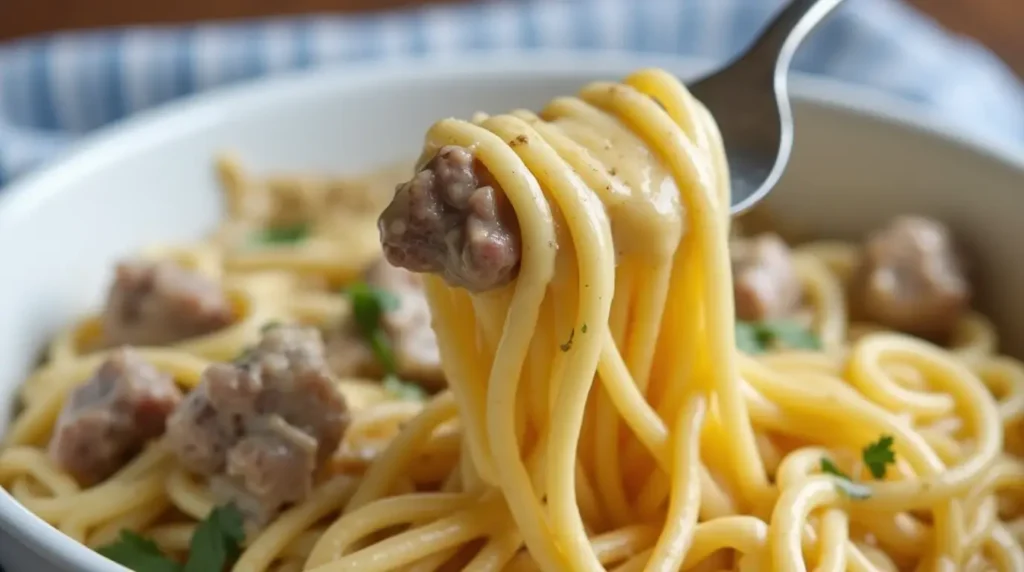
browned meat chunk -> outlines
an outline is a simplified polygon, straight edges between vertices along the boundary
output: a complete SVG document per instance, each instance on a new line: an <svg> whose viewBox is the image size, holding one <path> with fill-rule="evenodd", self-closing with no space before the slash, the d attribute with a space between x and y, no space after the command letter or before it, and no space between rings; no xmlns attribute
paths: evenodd
<svg viewBox="0 0 1024 572"><path fill-rule="evenodd" d="M478 292L494 289L513 280L519 268L521 244L518 225L513 211L506 198L496 187L481 180L489 177L468 149L456 146L446 146L420 171L410 181L399 186L391 203L381 215L378 225L386 258L392 264L415 272L440 274L451 285Z"/></svg>
<svg viewBox="0 0 1024 572"><path fill-rule="evenodd" d="M802 295L802 288L793 263L790 249L776 234L766 233L750 238L739 238L732 241L730 246L736 314L740 320L757 321L785 317L797 309Z"/></svg>
<svg viewBox="0 0 1024 572"><path fill-rule="evenodd" d="M315 470L336 450L349 421L345 400L327 370L323 344L318 330L295 326L271 326L258 344L232 364L213 364L205 371L199 384L185 399L169 419L167 431L168 443L181 462L192 471L210 478L211 487L219 502L234 502L250 522L258 526L265 524L286 505L302 501L312 488Z"/></svg>
<svg viewBox="0 0 1024 572"><path fill-rule="evenodd" d="M97 370L92 378L71 392L59 416L49 444L49 452L55 462L84 485L94 484L113 474L139 452L147 441L163 434L167 418L181 400L182 394L170 376L157 370L137 353L126 347L113 351Z"/></svg>
<svg viewBox="0 0 1024 572"><path fill-rule="evenodd" d="M381 260L368 271L365 277L366 284L386 292L397 300L397 308L383 313L380 323L381 329L387 336L394 354L396 373L403 379L417 382L431 390L438 390L445 386L436 337L431 325L430 311L419 276ZM379 377L386 373L383 365L374 353L354 319L350 317L328 335L327 349L328 361L334 373L342 377Z"/></svg>
<svg viewBox="0 0 1024 572"><path fill-rule="evenodd" d="M117 267L115 280L110 290L103 318L103 328L106 346L125 345L147 346L167 344L215 331L231 323L234 317L230 303L217 283L168 261L154 262L135 261L121 264Z"/></svg>
<svg viewBox="0 0 1024 572"><path fill-rule="evenodd" d="M970 286L948 228L934 220L917 216L904 216L896 219L888 226L869 235L864 243L861 263L855 274L852 292L856 306L866 318L894 329L933 340L941 340L949 336L960 318L969 307Z"/></svg>

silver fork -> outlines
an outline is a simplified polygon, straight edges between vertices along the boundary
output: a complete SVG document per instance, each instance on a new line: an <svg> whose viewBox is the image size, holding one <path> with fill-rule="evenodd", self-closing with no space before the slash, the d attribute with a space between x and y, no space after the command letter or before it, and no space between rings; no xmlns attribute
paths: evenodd
<svg viewBox="0 0 1024 572"><path fill-rule="evenodd" d="M691 84L688 88L713 114L724 140L732 185L731 213L739 214L753 206L771 191L783 174L792 149L794 127L788 88L788 73L793 56L803 39L844 0L793 0L777 14L747 50L725 67Z"/></svg>

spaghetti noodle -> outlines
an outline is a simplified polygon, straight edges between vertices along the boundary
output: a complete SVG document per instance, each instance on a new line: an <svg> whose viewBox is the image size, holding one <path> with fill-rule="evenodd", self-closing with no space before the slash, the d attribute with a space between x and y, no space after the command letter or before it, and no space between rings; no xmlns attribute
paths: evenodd
<svg viewBox="0 0 1024 572"><path fill-rule="evenodd" d="M440 121L428 131L421 170L447 145L471 149L481 171L514 211L521 252L513 281L474 293L431 275L423 278L448 388L422 403L398 400L370 380L340 381L354 417L336 454L307 497L250 535L232 570L382 571L487 570L754 571L1024 570L1024 460L1024 364L995 352L996 335L984 317L967 314L947 348L851 318L847 293L859 252L852 244L814 243L796 248L795 265L821 350L777 349L755 354L737 351L730 252L729 183L721 140L711 116L676 79L659 70L643 70L618 83L596 83L540 111ZM23 387L24 404L0 453L0 483L30 510L74 539L95 547L111 542L122 528L141 532L170 554L185 554L194 529L216 504L208 483L183 469L159 439L113 476L92 487L81 486L42 451L69 391L95 368L105 354L83 350L98 335L96 319L87 319L54 341L48 361ZM237 238L264 217L282 214L266 202L273 185L249 183L233 163L224 163L231 217L214 239L197 246L152 252L210 275L225 287L238 315L234 325L204 337L140 352L185 388L194 387L209 362L231 358L258 338L261 324L272 319L326 325L352 312L330 289L353 279L380 252L367 246L367 225L346 226L345 220L374 220L384 204L342 207L346 214L316 221L306 243L239 251ZM307 180L305 202L327 205L334 184Z"/></svg>

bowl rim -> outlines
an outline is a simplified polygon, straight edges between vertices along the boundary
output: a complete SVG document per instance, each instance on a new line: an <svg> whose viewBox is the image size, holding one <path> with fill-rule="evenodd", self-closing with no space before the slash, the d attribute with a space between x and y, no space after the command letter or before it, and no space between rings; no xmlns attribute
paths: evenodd
<svg viewBox="0 0 1024 572"><path fill-rule="evenodd" d="M0 228L30 214L37 208L74 188L73 181L90 172L114 166L126 151L155 146L206 125L212 125L231 116L298 93L325 91L349 92L363 90L373 84L419 80L436 82L459 77L516 76L538 78L588 74L618 77L641 67L662 67L693 78L712 69L711 61L684 56L615 51L543 50L510 50L483 54L412 56L389 60L339 64L279 73L212 89L153 107L95 131L42 167L20 177L0 191ZM898 126L922 136L952 144L961 153L985 156L1024 174L1024 145L998 136L968 132L906 100L878 90L818 76L793 73L790 93L793 100ZM92 572L116 572L124 569L61 533L16 501L6 490L0 489L0 532L53 562Z"/></svg>

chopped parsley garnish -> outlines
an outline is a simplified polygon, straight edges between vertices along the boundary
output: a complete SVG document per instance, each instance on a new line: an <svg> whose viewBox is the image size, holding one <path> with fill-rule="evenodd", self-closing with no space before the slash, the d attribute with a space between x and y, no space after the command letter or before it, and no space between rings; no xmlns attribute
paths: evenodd
<svg viewBox="0 0 1024 572"><path fill-rule="evenodd" d="M214 508L210 513L196 528L192 536L186 563L181 564L163 554L155 542L129 530L122 530L117 541L97 549L98 553L136 572L220 572L237 559L245 538L242 515L233 504Z"/></svg>
<svg viewBox="0 0 1024 572"><path fill-rule="evenodd" d="M397 399L409 401L422 401L426 399L427 394L423 388L413 383L406 382L394 375L390 375L385 377L382 384L385 391Z"/></svg>
<svg viewBox="0 0 1024 572"><path fill-rule="evenodd" d="M345 290L351 302L354 321L358 330L383 368L385 373L382 384L385 391L399 400L422 401L426 398L426 392L418 385L401 380L397 375L397 367L391 339L382 324L383 314L399 309L400 299L392 293L363 283L356 283Z"/></svg>
<svg viewBox="0 0 1024 572"><path fill-rule="evenodd" d="M562 352L568 352L572 348L574 337L575 330L573 327L570 332L568 339L565 343L559 345Z"/></svg>
<svg viewBox="0 0 1024 572"><path fill-rule="evenodd" d="M245 346L234 360L235 363L240 364L244 364L248 362L253 358L256 349L254 345Z"/></svg>
<svg viewBox="0 0 1024 572"><path fill-rule="evenodd" d="M872 475L877 480L884 479L889 465L895 464L895 453L892 448L894 443L894 438L889 435L883 435L879 440L864 447L862 451L862 458Z"/></svg>
<svg viewBox="0 0 1024 572"><path fill-rule="evenodd" d="M844 472L829 458L821 458L821 470L822 472L836 476L848 481L852 481L851 477Z"/></svg>
<svg viewBox="0 0 1024 572"><path fill-rule="evenodd" d="M581 333L586 334L588 330L587 324L584 323L581 328Z"/></svg>
<svg viewBox="0 0 1024 572"><path fill-rule="evenodd" d="M862 448L862 459L874 478L879 480L884 478L889 465L895 464L895 454L893 450L894 438L888 435L883 435L878 440ZM864 499L870 497L871 491L869 486L855 481L848 475L838 468L832 460L827 458L821 458L821 471L836 477L836 485L845 493L853 499Z"/></svg>
<svg viewBox="0 0 1024 572"><path fill-rule="evenodd" d="M233 504L214 508L204 521L197 526L191 539L189 553L183 572L209 572L223 570L230 563L237 559L240 553L240 549L245 539L242 515Z"/></svg>
<svg viewBox="0 0 1024 572"><path fill-rule="evenodd" d="M377 359L388 373L394 373L397 369L396 361L390 339L383 329L379 329L371 333L365 333L367 340L373 352Z"/></svg>
<svg viewBox="0 0 1024 572"><path fill-rule="evenodd" d="M375 288L364 283L356 283L345 290L351 302L354 321L360 333L369 345L375 356L384 369L386 374L393 374L396 370L396 363L390 337L382 326L382 319L385 312L393 311L397 309L400 303L398 298L393 294L385 290Z"/></svg>
<svg viewBox="0 0 1024 572"><path fill-rule="evenodd" d="M827 458L821 458L821 472L835 476L834 481L837 487L848 496L853 499L862 500L870 497L871 493L870 488L862 484L855 482L846 474L835 465L834 462Z"/></svg>
<svg viewBox="0 0 1024 572"><path fill-rule="evenodd" d="M291 225L266 227L257 232L254 237L255 242L263 244L290 244L300 242L306 239L309 235L311 230L309 224L305 223L299 223Z"/></svg>
<svg viewBox="0 0 1024 572"><path fill-rule="evenodd" d="M265 333L272 329L277 327L281 325L281 322L276 320L272 320L263 324L260 329L260 333Z"/></svg>
<svg viewBox="0 0 1024 572"><path fill-rule="evenodd" d="M736 344L741 351L751 354L762 353L770 349L779 348L818 350L822 348L821 340L810 330L796 322L780 320L757 322L736 321Z"/></svg>
<svg viewBox="0 0 1024 572"><path fill-rule="evenodd" d="M384 370L384 391L399 399L410 401L422 401L427 398L427 394L420 386L401 381L397 375L397 365L394 358L394 350L391 346L391 338L385 330L381 321L384 317L384 313L396 311L400 303L397 296L385 290L378 289L364 282L356 282L344 291L352 305L352 316L359 333L366 341Z"/></svg>
<svg viewBox="0 0 1024 572"><path fill-rule="evenodd" d="M131 570L139 572L178 572L182 568L179 563L165 556L153 541L129 530L122 530L117 540L110 544L97 549L98 553L115 562Z"/></svg>

